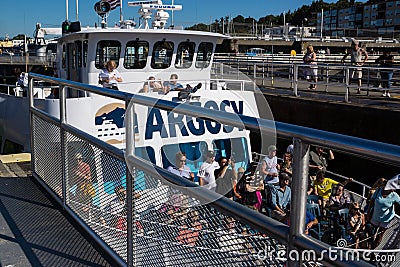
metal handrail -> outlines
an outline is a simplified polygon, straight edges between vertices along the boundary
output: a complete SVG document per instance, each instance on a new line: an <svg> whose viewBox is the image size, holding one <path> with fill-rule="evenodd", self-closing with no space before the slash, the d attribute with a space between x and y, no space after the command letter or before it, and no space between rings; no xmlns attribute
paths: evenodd
<svg viewBox="0 0 400 267"><path fill-rule="evenodd" d="M298 96L298 85L307 82L301 80L302 74L300 70L310 66L295 58L290 57L277 60L273 57L267 58L247 59L235 58L231 60L226 60L222 59L215 62L229 65L234 65L236 71L244 72L255 81L254 82L261 86L265 86L265 81L269 81L271 87L275 87L274 80L286 81L290 84L289 88L293 90L293 95ZM335 83L332 85L337 86L342 86L345 102L349 102L349 88L358 88L367 90L368 94L371 89L398 91L400 90L399 86L393 87L393 85L390 89L384 88L378 89L373 86L371 81L375 81L376 78L371 76L370 74L385 71L391 70L396 73L400 72L400 67L396 66L389 68L390 67L372 66L366 64L377 64L375 63L369 62L361 66L356 66L349 64L340 64L339 60L332 63L324 61L324 62L319 61L317 66L319 73L322 69L323 73L318 74L319 81L315 84L321 85L325 88L325 92L328 92L328 89L331 84L330 79L330 73L333 71L342 71L341 78L343 82L339 85ZM363 83L360 87L356 84L350 84L350 74L352 70L360 68L365 72L368 72L362 77ZM275 69L283 69L284 78L278 75L283 73L276 73ZM216 72L215 75L225 75L222 73ZM224 71L223 66L217 69ZM396 79L392 77L392 82L396 81Z"/></svg>
<svg viewBox="0 0 400 267"><path fill-rule="evenodd" d="M237 218L263 232L272 233L281 242L289 244L291 248L312 249L323 255L325 261L331 264L339 264L336 262L332 262L327 255L321 252L329 247L303 234L305 217L306 191L302 189L307 187L308 159L309 143L344 151L349 154L400 166L400 147L393 145L378 142L299 126L241 115L233 114L215 110L211 110L191 105L185 104L117 91L41 75L30 73L30 94L31 112L38 112L33 106L33 98L32 94L33 84L32 79L38 79L59 84L61 86L68 86L105 96L136 104L155 107L164 110L195 117L199 117L213 121L266 134L276 132L280 137L294 138L294 148L295 152L293 178L293 187L298 188L294 194L292 200L293 211L291 215L291 228L262 215L246 209L242 206L223 198L219 199L212 204L224 213ZM133 155L132 149L134 145L133 140L127 139L127 161L151 174L160 175L173 184L183 186L182 191L195 196L200 199L207 200L215 199L215 193L199 187L188 181L180 178ZM340 266L367 266L365 262L340 262ZM127 119L127 129L133 129L134 119L128 118L134 113L130 111ZM113 150L100 141L96 141L97 145L107 151ZM91 139L86 133L79 133ZM63 94L60 102L65 101ZM128 237L130 226L128 221Z"/></svg>

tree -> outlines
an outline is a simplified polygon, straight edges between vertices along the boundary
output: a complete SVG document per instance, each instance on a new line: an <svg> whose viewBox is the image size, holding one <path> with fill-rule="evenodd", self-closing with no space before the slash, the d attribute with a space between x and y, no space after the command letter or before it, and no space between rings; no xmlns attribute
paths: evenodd
<svg viewBox="0 0 400 267"><path fill-rule="evenodd" d="M18 34L18 35L13 37L12 40L24 40L25 39L25 35L23 34Z"/></svg>

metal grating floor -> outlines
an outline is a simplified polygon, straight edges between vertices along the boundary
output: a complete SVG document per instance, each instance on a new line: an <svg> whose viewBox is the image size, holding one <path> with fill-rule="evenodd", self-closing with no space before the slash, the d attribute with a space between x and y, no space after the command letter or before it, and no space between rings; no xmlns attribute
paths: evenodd
<svg viewBox="0 0 400 267"><path fill-rule="evenodd" d="M113 262L109 262L71 223L57 207L44 194L33 180L34 178L4 177L4 172L0 180L0 266L111 266Z"/></svg>

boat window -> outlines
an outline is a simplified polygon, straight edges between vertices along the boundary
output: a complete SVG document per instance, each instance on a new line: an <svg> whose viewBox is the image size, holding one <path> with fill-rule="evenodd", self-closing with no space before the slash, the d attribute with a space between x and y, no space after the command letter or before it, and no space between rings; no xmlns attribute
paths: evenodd
<svg viewBox="0 0 400 267"><path fill-rule="evenodd" d="M73 69L75 69L77 68L76 61L76 57L77 53L76 52L76 48L74 44L73 43L69 43L68 46L68 51L69 63L69 67Z"/></svg>
<svg viewBox="0 0 400 267"><path fill-rule="evenodd" d="M86 39L83 43L83 66L86 67L87 65L88 49L88 42Z"/></svg>
<svg viewBox="0 0 400 267"><path fill-rule="evenodd" d="M194 52L195 50L195 43L193 42L183 42L178 45L176 60L175 63L175 67L178 68L190 68L192 64Z"/></svg>
<svg viewBox="0 0 400 267"><path fill-rule="evenodd" d="M66 46L67 45L63 44L62 49L62 68L65 69L66 69Z"/></svg>
<svg viewBox="0 0 400 267"><path fill-rule="evenodd" d="M136 147L135 150L135 156L139 157L154 164L156 164L155 153L154 149L152 147L146 146L148 147Z"/></svg>
<svg viewBox="0 0 400 267"><path fill-rule="evenodd" d="M213 143L214 150L216 151L216 160L222 157L230 158L234 160L236 164L235 163L236 168L242 167L246 169L247 166L250 161L248 153L248 147L247 143L246 138L242 137L240 138L236 138L224 139L214 140Z"/></svg>
<svg viewBox="0 0 400 267"><path fill-rule="evenodd" d="M118 66L121 49L121 44L119 41L109 40L103 40L97 43L96 56L95 64L96 68L100 69L104 68L104 64L108 61L113 60L117 63L117 67Z"/></svg>
<svg viewBox="0 0 400 267"><path fill-rule="evenodd" d="M75 43L76 47L76 51L77 63L78 68L81 68L82 66L82 41L76 41Z"/></svg>
<svg viewBox="0 0 400 267"><path fill-rule="evenodd" d="M205 159L201 155L206 155L207 149L208 151L208 146L206 142L192 142L190 143L183 143L167 145L164 145L161 150L162 156L162 162L165 169L172 165L174 167L176 163L175 157L177 152L181 151L186 153L187 160L186 164L195 175L197 174L199 168Z"/></svg>
<svg viewBox="0 0 400 267"><path fill-rule="evenodd" d="M149 47L149 43L145 41L129 41L126 46L125 54L124 59L124 67L127 69L142 69L146 66L148 54Z"/></svg>
<svg viewBox="0 0 400 267"><path fill-rule="evenodd" d="M206 68L210 65L213 49L213 44L208 42L203 42L201 43L200 43L197 54L196 62L195 67L198 68Z"/></svg>
<svg viewBox="0 0 400 267"><path fill-rule="evenodd" d="M170 41L159 41L154 44L154 45L151 64L151 67L155 69L165 69L169 67L171 65L172 57L174 49L174 43Z"/></svg>

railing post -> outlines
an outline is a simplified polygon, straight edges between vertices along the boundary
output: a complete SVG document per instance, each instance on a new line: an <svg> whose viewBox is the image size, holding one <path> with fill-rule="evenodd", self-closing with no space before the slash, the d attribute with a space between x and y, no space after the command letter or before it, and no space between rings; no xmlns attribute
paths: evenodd
<svg viewBox="0 0 400 267"><path fill-rule="evenodd" d="M253 75L254 83L257 83L257 63L254 63L253 66Z"/></svg>
<svg viewBox="0 0 400 267"><path fill-rule="evenodd" d="M326 67L325 78L326 78L325 91L326 92L328 92L329 76L329 66L327 63Z"/></svg>
<svg viewBox="0 0 400 267"><path fill-rule="evenodd" d="M350 70L348 66L346 67L345 68L345 77L346 87L345 98L345 102L348 103L349 101L350 81L350 77L349 72Z"/></svg>
<svg viewBox="0 0 400 267"><path fill-rule="evenodd" d="M291 251L296 250L296 246L293 246L295 239L302 235L305 229L306 209L307 198L308 178L309 156L309 145L303 142L302 140L295 138L294 141L294 149L293 156L294 154L293 169L293 180L291 186L292 191L291 200L290 211L291 209L290 218L290 226L288 253ZM288 261L288 267L298 267L302 266L302 259L298 262L294 262ZM299 252L298 255L302 255Z"/></svg>
<svg viewBox="0 0 400 267"><path fill-rule="evenodd" d="M289 71L290 87L292 89L294 89L294 63L293 60L290 64Z"/></svg>
<svg viewBox="0 0 400 267"><path fill-rule="evenodd" d="M265 86L265 72L264 74L265 70L265 60L263 57L262 64L262 86Z"/></svg>
<svg viewBox="0 0 400 267"><path fill-rule="evenodd" d="M294 64L294 71L293 78L294 82L293 83L294 85L293 90L294 96L298 97L299 96L298 93L298 64Z"/></svg>
<svg viewBox="0 0 400 267"><path fill-rule="evenodd" d="M127 203L127 266L129 267L136 266L136 259L134 251L134 242L136 242L136 231L133 230L134 222L133 224L135 212L134 209L134 181L135 177L131 175L136 173L134 167L130 168L127 164L126 173L126 189L127 195L126 199ZM129 101L126 101L125 105L126 111L125 121L126 129L126 157L135 155L135 104L130 105Z"/></svg>
<svg viewBox="0 0 400 267"><path fill-rule="evenodd" d="M60 136L61 146L62 178L62 194L63 206L64 210L67 205L67 174L66 161L68 157L67 157L66 153L67 149L66 148L67 144L66 135L63 125L67 123L66 108L66 91L64 86L60 85L59 87L60 119Z"/></svg>
<svg viewBox="0 0 400 267"><path fill-rule="evenodd" d="M31 157L31 169L34 174L36 172L35 165L34 141L33 124L33 114L30 112L29 116L30 120L30 137ZM33 108L34 107L33 88L33 77L32 79L30 75L28 75L29 82L28 83L28 90L29 108Z"/></svg>

